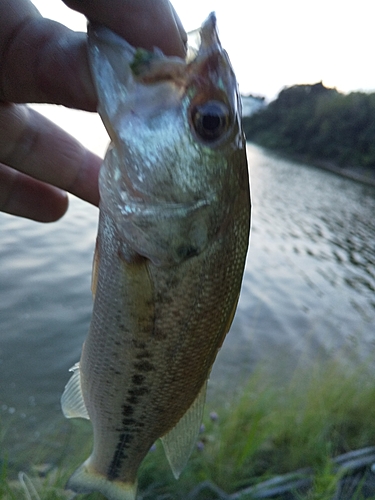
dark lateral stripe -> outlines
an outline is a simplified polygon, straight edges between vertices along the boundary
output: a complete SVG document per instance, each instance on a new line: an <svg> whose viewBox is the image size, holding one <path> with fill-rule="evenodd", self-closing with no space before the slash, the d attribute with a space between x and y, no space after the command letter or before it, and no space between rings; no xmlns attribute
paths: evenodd
<svg viewBox="0 0 375 500"><path fill-rule="evenodd" d="M138 385L144 384L143 383L145 379L145 376L138 374L134 374L132 378L132 380L133 384Z"/></svg>
<svg viewBox="0 0 375 500"><path fill-rule="evenodd" d="M116 447L115 453L107 472L107 479L112 480L119 479L121 468L124 461L127 457L126 450L130 445L134 438L133 434L127 433L121 433L119 439L119 441Z"/></svg>
<svg viewBox="0 0 375 500"><path fill-rule="evenodd" d="M149 387L137 385L144 379L144 375L134 374L133 379L133 386L128 391L128 396L125 403L122 408L123 415L121 432L115 451L114 455L107 472L107 476L109 480L114 480L119 478L124 461L128 458L126 451L130 446L135 436L134 434L140 431L145 424L133 417L135 410L133 405L137 404L140 398L149 392Z"/></svg>
<svg viewBox="0 0 375 500"><path fill-rule="evenodd" d="M134 366L138 371L143 372L148 372L153 371L155 370L155 366L153 364L146 360L142 360L135 363L134 362Z"/></svg>

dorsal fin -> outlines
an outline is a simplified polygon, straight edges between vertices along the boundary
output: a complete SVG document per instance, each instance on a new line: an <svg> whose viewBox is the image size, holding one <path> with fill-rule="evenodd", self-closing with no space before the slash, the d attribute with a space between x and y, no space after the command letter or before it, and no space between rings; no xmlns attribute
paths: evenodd
<svg viewBox="0 0 375 500"><path fill-rule="evenodd" d="M200 428L202 420L205 401L207 382L205 382L202 387L196 399L185 414L175 426L165 435L161 438L165 452L173 473L177 480L186 464L194 448Z"/></svg>

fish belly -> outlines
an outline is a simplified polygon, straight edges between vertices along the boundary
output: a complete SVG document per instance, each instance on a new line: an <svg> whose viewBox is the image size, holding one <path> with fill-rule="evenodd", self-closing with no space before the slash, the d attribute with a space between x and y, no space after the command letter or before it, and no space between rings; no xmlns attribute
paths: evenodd
<svg viewBox="0 0 375 500"><path fill-rule="evenodd" d="M97 249L98 271L93 317L89 334L85 342L80 363L82 393L94 431L94 448L86 466L90 473L100 476L111 482L120 482L125 485L135 485L139 465L156 439L165 435L176 425L194 402L207 379L217 353L230 326L239 294L248 241L248 197L245 193L238 201L232 220L205 251L175 266L165 267L153 265L150 261L136 254L129 260L130 250L119 238L110 217L102 210L100 218Z"/></svg>

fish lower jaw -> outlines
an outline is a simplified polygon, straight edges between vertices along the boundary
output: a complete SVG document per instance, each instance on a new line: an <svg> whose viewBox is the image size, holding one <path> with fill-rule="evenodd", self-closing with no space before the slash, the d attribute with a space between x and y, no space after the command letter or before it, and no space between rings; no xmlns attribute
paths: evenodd
<svg viewBox="0 0 375 500"><path fill-rule="evenodd" d="M137 484L135 483L127 483L116 480L110 480L105 476L93 470L90 466L90 457L75 471L68 481L66 488L80 494L85 493L100 492L109 500L136 500Z"/></svg>

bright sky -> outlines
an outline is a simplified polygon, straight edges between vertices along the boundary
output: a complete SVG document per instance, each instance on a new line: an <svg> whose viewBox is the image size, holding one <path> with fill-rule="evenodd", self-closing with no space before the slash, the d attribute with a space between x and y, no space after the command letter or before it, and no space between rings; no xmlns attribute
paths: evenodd
<svg viewBox="0 0 375 500"><path fill-rule="evenodd" d="M242 93L252 93L274 98L283 87L299 83L315 83L322 80L325 85L335 87L345 92L356 90L375 91L375 72L374 68L375 36L374 22L375 16L375 2L371 0L260 0L172 0L186 30L191 30L199 26L212 10L216 11L221 39L232 61ZM76 30L85 30L86 23L82 16L69 10L60 0L32 0L44 16L54 19Z"/></svg>

